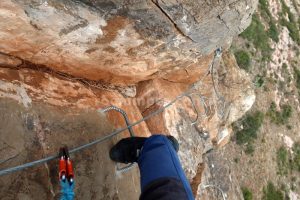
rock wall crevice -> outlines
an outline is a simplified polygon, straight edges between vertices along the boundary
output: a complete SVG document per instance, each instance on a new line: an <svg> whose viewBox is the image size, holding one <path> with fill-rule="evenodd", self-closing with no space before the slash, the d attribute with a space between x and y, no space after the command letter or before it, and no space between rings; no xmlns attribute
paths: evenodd
<svg viewBox="0 0 300 200"><path fill-rule="evenodd" d="M168 13L166 9L163 8L163 6L161 6L161 1L157 0L150 0L154 3L153 4L157 6L157 9L158 7L161 11L169 20L174 26L174 27L182 36L187 38L187 39L192 41L192 42L196 42L194 41L193 40L193 39L186 34L180 27L179 28L177 23L176 25L176 21L174 21Z"/></svg>

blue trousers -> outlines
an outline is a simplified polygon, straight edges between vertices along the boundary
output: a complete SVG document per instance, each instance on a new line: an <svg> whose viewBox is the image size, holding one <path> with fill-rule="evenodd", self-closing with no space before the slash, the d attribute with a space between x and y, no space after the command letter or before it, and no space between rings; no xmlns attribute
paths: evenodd
<svg viewBox="0 0 300 200"><path fill-rule="evenodd" d="M60 200L73 200L75 195L74 192L75 183L73 182L74 183L70 185L68 181L60 181L61 189L61 193Z"/></svg>
<svg viewBox="0 0 300 200"><path fill-rule="evenodd" d="M142 194L148 189L150 184L157 182L157 180L164 180L168 179L177 181L182 188L185 193L185 199L192 200L194 199L190 185L187 179L183 170L176 152L168 138L162 135L153 135L146 140L141 151L141 153L138 160L138 164L140 169L141 181L141 188ZM167 182L165 182L156 187L160 187ZM170 195L169 197L164 199L172 199ZM171 187L172 191L176 187ZM171 192L174 196L174 191Z"/></svg>
<svg viewBox="0 0 300 200"><path fill-rule="evenodd" d="M141 199L163 199L190 200L194 200L194 199L190 185L185 175L176 152L169 140L165 136L161 135L155 135L148 138L145 142L142 149L140 156L138 160L138 164L140 169L141 179L141 190L142 192ZM61 194L60 200L74 200L74 183L70 186L68 182L61 181Z"/></svg>

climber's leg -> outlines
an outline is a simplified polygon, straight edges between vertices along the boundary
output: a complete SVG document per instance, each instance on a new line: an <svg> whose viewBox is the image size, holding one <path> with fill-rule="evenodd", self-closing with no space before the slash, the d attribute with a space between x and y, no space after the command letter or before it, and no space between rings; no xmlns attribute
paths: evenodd
<svg viewBox="0 0 300 200"><path fill-rule="evenodd" d="M61 192L60 200L74 200L75 193L74 192L74 188L75 184L74 181L71 185L67 180L64 181L60 180Z"/></svg>
<svg viewBox="0 0 300 200"><path fill-rule="evenodd" d="M140 169L141 179L141 186L142 194L140 199L179 199L177 200L186 199L190 200L194 199L190 185L185 175L180 163L179 159L175 150L169 139L162 135L153 135L145 141L138 160L138 164Z"/></svg>
<svg viewBox="0 0 300 200"><path fill-rule="evenodd" d="M149 138L145 137L127 137L129 138L124 138L122 139L116 144L111 148L109 153L110 157L113 161L126 164L129 163L137 162L142 148L145 142ZM174 137L170 136L166 136L167 138L172 144L177 153L178 149L179 151L179 145L177 141Z"/></svg>

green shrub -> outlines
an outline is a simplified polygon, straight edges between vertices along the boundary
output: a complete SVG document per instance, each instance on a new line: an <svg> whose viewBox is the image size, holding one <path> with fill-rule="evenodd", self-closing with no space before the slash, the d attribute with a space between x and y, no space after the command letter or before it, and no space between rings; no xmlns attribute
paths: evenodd
<svg viewBox="0 0 300 200"><path fill-rule="evenodd" d="M268 35L273 41L278 42L279 40L279 33L276 25L269 9L268 1L266 0L259 0L259 6L262 17L268 22L269 26Z"/></svg>
<svg viewBox="0 0 300 200"><path fill-rule="evenodd" d="M278 189L277 190L272 182L269 182L267 186L268 187L264 187L263 192L263 196L262 200L282 200L284 199L284 195L282 191Z"/></svg>
<svg viewBox="0 0 300 200"><path fill-rule="evenodd" d="M264 80L263 76L257 75L256 75L254 79L254 85L259 88L263 86L264 82Z"/></svg>
<svg viewBox="0 0 300 200"><path fill-rule="evenodd" d="M244 200L252 200L253 198L252 192L247 188L246 187L242 187L241 189L243 194Z"/></svg>
<svg viewBox="0 0 300 200"><path fill-rule="evenodd" d="M276 24L272 21L270 21L269 26L268 35L271 39L277 43L278 41L279 43L279 34Z"/></svg>
<svg viewBox="0 0 300 200"><path fill-rule="evenodd" d="M289 72L287 63L282 63L281 72L282 75L284 79L287 79L288 84L291 80L290 72Z"/></svg>
<svg viewBox="0 0 300 200"><path fill-rule="evenodd" d="M238 66L247 71L248 73L250 70L250 65L251 61L250 56L246 51L242 50L239 50L234 53Z"/></svg>
<svg viewBox="0 0 300 200"><path fill-rule="evenodd" d="M290 10L289 8L284 1L285 0L281 0L282 10L282 12L280 20L281 25L286 27L289 31L289 34L292 39L297 43L300 44L299 26L297 23L295 18L293 14ZM288 16L288 20L286 19L285 18L286 13Z"/></svg>
<svg viewBox="0 0 300 200"><path fill-rule="evenodd" d="M246 154L250 155L254 155L253 154L255 150L255 146L254 148L253 141L252 143L251 141L247 143L245 150L244 150Z"/></svg>
<svg viewBox="0 0 300 200"><path fill-rule="evenodd" d="M288 65L286 64L288 63L283 63L282 65L282 69L285 70L287 70Z"/></svg>
<svg viewBox="0 0 300 200"><path fill-rule="evenodd" d="M289 105L283 105L282 108L282 117L284 121L285 124L286 122L292 115L292 107Z"/></svg>
<svg viewBox="0 0 300 200"><path fill-rule="evenodd" d="M266 13L268 17L272 17L272 16L269 10L268 5L268 1L266 0L259 0L259 4L261 11Z"/></svg>
<svg viewBox="0 0 300 200"><path fill-rule="evenodd" d="M300 70L298 70L295 66L294 69L294 74L296 82L296 86L299 91L300 89Z"/></svg>
<svg viewBox="0 0 300 200"><path fill-rule="evenodd" d="M252 42L256 49L260 49L262 54L264 58L265 59L269 60L270 59L270 55L272 52L272 50L269 43L269 37L267 31L266 32L264 26L261 22L257 14L254 14L252 17L252 21L250 25L245 31L240 34L240 36Z"/></svg>
<svg viewBox="0 0 300 200"><path fill-rule="evenodd" d="M247 114L244 118L239 121L234 123L233 125L233 129L235 133L236 139L237 144L241 145L244 144L251 142L255 139L257 138L257 133L262 124L264 118L264 114L262 112L258 111L254 112L256 113L251 114ZM244 127L241 130L240 126Z"/></svg>
<svg viewBox="0 0 300 200"><path fill-rule="evenodd" d="M281 20L281 25L286 27L289 31L289 34L293 41L297 43L298 44L300 44L300 41L299 30L296 23L292 23L283 18Z"/></svg>
<svg viewBox="0 0 300 200"><path fill-rule="evenodd" d="M288 150L286 148L282 147L279 148L277 152L277 159L278 173L281 175L287 175L290 170L295 170L299 172L300 172L300 143L294 143L292 150L293 150L293 154L289 154Z"/></svg>
<svg viewBox="0 0 300 200"><path fill-rule="evenodd" d="M277 172L281 175L286 175L288 173L290 166L289 155L287 149L284 147L280 147L277 151L277 166L279 171Z"/></svg>
<svg viewBox="0 0 300 200"><path fill-rule="evenodd" d="M280 112L276 110L276 106L274 102L272 102L268 110L267 115L270 118L271 122L272 122L278 125L283 125L287 123L292 114L292 107L289 105L283 105L281 108L282 111Z"/></svg>
<svg viewBox="0 0 300 200"><path fill-rule="evenodd" d="M300 143L295 143L293 147L293 153L294 151L293 160L293 169L294 169L300 172Z"/></svg>

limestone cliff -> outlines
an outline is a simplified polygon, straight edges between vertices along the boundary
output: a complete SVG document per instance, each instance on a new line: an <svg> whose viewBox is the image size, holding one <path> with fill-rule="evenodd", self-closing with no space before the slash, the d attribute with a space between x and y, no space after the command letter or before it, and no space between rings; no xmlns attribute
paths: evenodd
<svg viewBox="0 0 300 200"><path fill-rule="evenodd" d="M46 110L64 121L79 115L87 110L91 111L111 105L119 106L127 112L131 121L136 121L163 106L185 91L190 90L190 95L178 101L164 112L133 128L136 134L147 136L158 133L174 135L179 141L181 148L179 154L188 177L192 184L195 195L202 193L199 184L205 184L201 178L205 165L203 155L211 149L223 146L228 142L231 133L230 124L242 116L253 104L255 97L250 79L237 67L234 57L225 51L230 47L232 39L250 24L252 14L256 8L257 0L219 1L185 1L165 0L139 1L45 0L1 0L0 5L0 95L4 112L14 113L19 116L20 130L13 132L12 137L20 137L16 132L21 133L23 129L38 137L37 144L41 146L42 152L40 157L57 152L54 148L55 137L47 137L47 133L57 129L54 125L44 126L40 121L51 121L48 115L39 114ZM18 183L25 190L18 194L13 194L9 188L15 186L16 175L13 179L0 178L1 183L1 198L6 195L10 199L21 198L20 195L32 199L39 198L30 192L36 191L39 184L48 182L40 177L26 178L33 187L27 190L23 183ZM30 153L30 142L22 145L11 144L12 140L6 140L11 133L6 126L1 131L1 153L4 161L1 167L8 167L16 162L10 159L24 150ZM105 186L101 189L110 191L102 198L111 199L130 198L118 195L118 190L124 189L125 185L117 186ZM50 178L45 190L49 199L56 197L58 193L58 184ZM120 116L110 112L108 119L115 128L125 126ZM52 175L56 165L52 163L47 167L46 177ZM72 133L64 132L74 139L69 145L76 146L84 142L72 137ZM99 184L99 180L89 180L81 177L82 184ZM33 115L33 128L29 128L27 116ZM25 157L18 160L22 163L39 157ZM67 115L52 109L70 109ZM51 118L55 124L64 130L64 124ZM220 48L224 51L222 56L216 55L215 50ZM95 118L86 120L86 124L95 124ZM95 163L92 159L86 167L95 167ZM13 104L19 102L18 106L4 108L8 104ZM95 131L88 125L84 132ZM76 129L76 120L70 121L75 127L66 130ZM88 195L94 192L99 193L97 189L87 191ZM81 174L86 172L79 165L78 170ZM86 162L82 155L77 162ZM99 131L102 136L108 131ZM80 133L76 133L79 138L84 138ZM138 195L138 190L130 191ZM81 198L97 198L87 196ZM20 109L23 115L18 115ZM21 126L23 120L26 126Z"/></svg>

